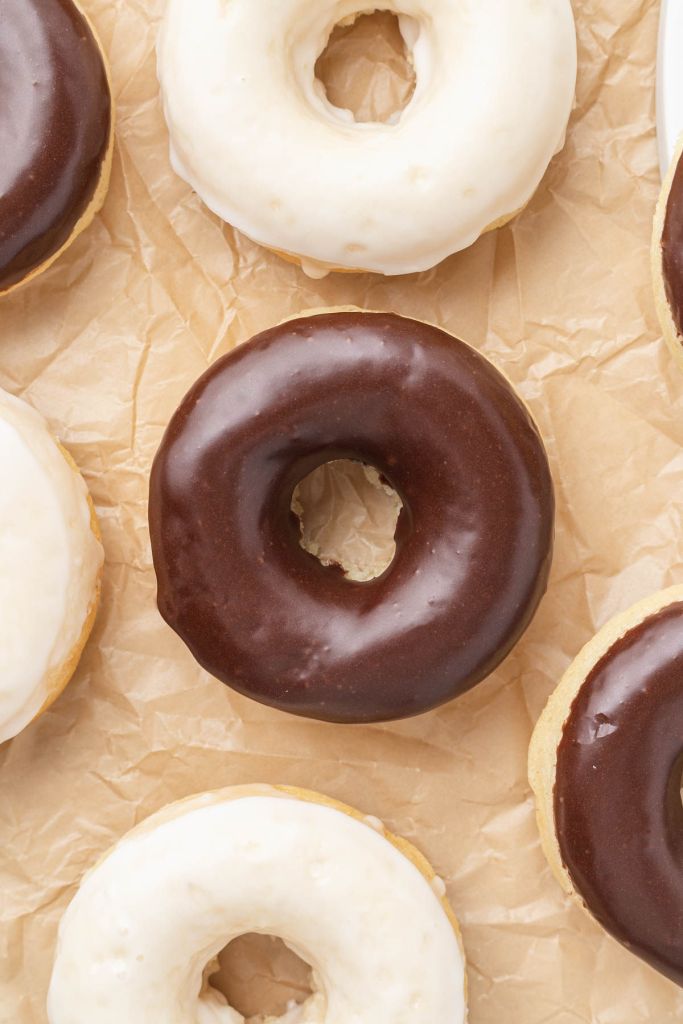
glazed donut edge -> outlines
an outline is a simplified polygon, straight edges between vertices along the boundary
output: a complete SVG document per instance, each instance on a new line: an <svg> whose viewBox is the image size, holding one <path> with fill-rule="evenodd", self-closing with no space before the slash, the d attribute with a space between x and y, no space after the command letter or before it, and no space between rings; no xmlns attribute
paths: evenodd
<svg viewBox="0 0 683 1024"><path fill-rule="evenodd" d="M80 635L68 655L61 664L52 669L46 678L47 695L44 703L31 721L33 722L49 709L66 688L74 675L93 629L100 606L104 565L102 561L96 576L92 597L84 619ZM102 547L102 537L92 495L86 490L86 498L90 513L90 529L97 543ZM57 446L71 469L82 480L82 475L72 455L57 441Z"/></svg>
<svg viewBox="0 0 683 1024"><path fill-rule="evenodd" d="M554 876L566 893L595 920L593 913L576 887L563 858L555 818L554 799L558 750L574 703L591 672L622 638L656 614L683 600L683 585L677 585L658 592L640 601L608 621L582 649L571 663L550 697L535 726L530 743L528 758L528 778L535 800L537 822L543 851Z"/></svg>
<svg viewBox="0 0 683 1024"><path fill-rule="evenodd" d="M683 371L683 337L676 326L667 294L664 271L662 243L672 185L683 156L683 133L678 142L668 171L661 188L654 217L651 245L651 269L657 315L664 339L679 368Z"/></svg>
<svg viewBox="0 0 683 1024"><path fill-rule="evenodd" d="M0 390L0 422L4 421L3 405L10 409L8 424L24 444L36 443L40 454L34 459L31 452L31 465L40 466L38 471L63 503L57 510L39 495L36 514L61 523L67 532L63 547L71 552L72 563L64 580L65 592L47 614L52 617L59 606L59 616L51 647L46 646L42 652L46 662L41 675L31 674L31 678L24 680L23 669L9 661L9 688L4 696L6 701L0 721L0 743L12 740L44 713L63 692L73 677L94 625L100 603L104 557L101 535L93 500L82 475L72 456L54 436L42 416L26 403ZM42 606L36 601L33 623L26 629L32 629L34 638L44 634L34 632L42 624L45 629ZM15 506L10 502L4 510L11 531L14 526L12 511Z"/></svg>
<svg viewBox="0 0 683 1024"><path fill-rule="evenodd" d="M58 248L16 281L3 286L0 281L0 299L10 296L32 283L54 265L90 226L103 207L108 194L111 181L115 143L115 130L116 108L111 67L107 54L96 27L78 0L70 0L82 18L92 35L99 54L107 81L110 105L109 129L107 146L102 158L99 174L90 199L86 207L79 216L68 237Z"/></svg>

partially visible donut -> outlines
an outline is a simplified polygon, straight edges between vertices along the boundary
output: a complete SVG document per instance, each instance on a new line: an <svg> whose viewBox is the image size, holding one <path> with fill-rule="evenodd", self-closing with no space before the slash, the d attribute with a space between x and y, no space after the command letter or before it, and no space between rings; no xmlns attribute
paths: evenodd
<svg viewBox="0 0 683 1024"><path fill-rule="evenodd" d="M433 708L474 686L499 664L527 628L547 584L553 540L554 496L547 456L534 422L510 385L484 357L439 328L392 314L332 311L289 321L265 332L212 366L186 396L166 432L151 473L149 516L160 611L207 671L246 695L291 713L338 722L365 722L406 717ZM399 494L404 506L398 521L395 560L381 577L359 584L301 549L299 522L290 509L296 485L318 466L336 459L354 459L375 467Z"/></svg>
<svg viewBox="0 0 683 1024"><path fill-rule="evenodd" d="M608 623L580 653L551 697L535 729L530 749L529 775L536 797L538 818L545 853L558 880L619 942L677 983L683 986L683 806L681 802L681 776L683 769L683 586L654 595Z"/></svg>
<svg viewBox="0 0 683 1024"><path fill-rule="evenodd" d="M683 136L678 145L668 173L663 184L654 219L651 256L653 281L657 311L664 337L679 366L683 369Z"/></svg>
<svg viewBox="0 0 683 1024"><path fill-rule="evenodd" d="M312 994L304 1005L279 1020L340 1024L464 1024L466 1016L464 960L457 922L444 894L446 889L422 855L410 844L387 833L379 821L313 792L290 788L250 785L209 793L170 806L124 837L85 878L61 922L48 1002L49 1024L199 1024L243 1024L243 1018L209 982L220 950L232 940L252 931L278 936L312 966Z"/></svg>
<svg viewBox="0 0 683 1024"><path fill-rule="evenodd" d="M72 0L2 0L0 7L0 227L0 294L5 293L43 272L90 223L104 201L109 182L113 144L112 98L104 54L86 17Z"/></svg>
<svg viewBox="0 0 683 1024"><path fill-rule="evenodd" d="M380 7L396 14L417 79L414 95L395 123L356 123L350 112L331 105L315 73L315 64L336 24L347 24L369 9L361 0L201 0L168 0L158 46L159 77L170 134L172 165L215 213L259 243L300 262L317 277L331 269L364 270L393 275L425 270L472 243L485 231L506 221L527 204L564 139L575 91L577 58L575 29L570 0L385 0Z"/></svg>
<svg viewBox="0 0 683 1024"><path fill-rule="evenodd" d="M43 418L29 406L0 389L0 743L15 736L55 700L70 680L92 627L98 605L103 554L94 510L82 477L70 456L52 437Z"/></svg>

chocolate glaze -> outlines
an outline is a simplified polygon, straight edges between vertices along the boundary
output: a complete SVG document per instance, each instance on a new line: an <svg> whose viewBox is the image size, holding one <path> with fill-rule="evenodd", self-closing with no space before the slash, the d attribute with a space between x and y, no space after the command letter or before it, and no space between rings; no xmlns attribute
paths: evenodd
<svg viewBox="0 0 683 1024"><path fill-rule="evenodd" d="M665 289L673 320L679 335L683 335L683 158L680 158L677 165L668 198L662 240L662 264Z"/></svg>
<svg viewBox="0 0 683 1024"><path fill-rule="evenodd" d="M554 801L556 827L563 860L574 885L592 914L617 940L677 983L683 986L683 807L680 794L683 765L683 603L676 603L627 633L599 662L586 679L574 703L559 746Z"/></svg>
<svg viewBox="0 0 683 1024"><path fill-rule="evenodd" d="M103 57L88 25L71 0L0 0L0 292L19 282L62 248L95 195L110 140L111 124L111 99Z"/></svg>
<svg viewBox="0 0 683 1024"><path fill-rule="evenodd" d="M536 427L506 381L480 354L436 328L388 314L333 313L293 321L265 332L218 362L196 384L173 417L155 461L151 477L150 524L160 612L211 674L255 699L293 713L340 722L387 720L421 713L470 688L497 667L527 626L546 587L552 548L554 501L548 462ZM289 508L295 486L320 464L347 457L376 466L405 503L398 522L396 557L383 576L366 583L353 582L301 549L299 521Z"/></svg>

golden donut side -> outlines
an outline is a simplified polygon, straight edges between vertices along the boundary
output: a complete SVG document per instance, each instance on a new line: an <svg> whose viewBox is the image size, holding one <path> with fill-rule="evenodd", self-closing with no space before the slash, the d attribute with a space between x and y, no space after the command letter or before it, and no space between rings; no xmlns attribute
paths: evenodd
<svg viewBox="0 0 683 1024"><path fill-rule="evenodd" d="M4 289L0 288L0 298L9 295L35 280L54 264L89 226L103 206L109 189L113 162L115 131L115 107L111 69L108 58L98 33L91 20L77 0L71 0L89 26L103 61L111 98L111 119L108 145L101 169L98 183L89 205L79 218L66 242L54 253L20 280Z"/></svg>
<svg viewBox="0 0 683 1024"><path fill-rule="evenodd" d="M565 892L593 917L574 885L563 861L555 824L554 795L558 748L573 704L587 678L601 659L609 652L620 639L647 619L673 604L683 600L683 586L678 585L659 592L639 602L626 611L612 618L583 648L567 670L550 698L535 727L529 750L528 767L529 781L536 800L536 814L543 850L553 873Z"/></svg>
<svg viewBox="0 0 683 1024"><path fill-rule="evenodd" d="M662 247L661 243L665 225L669 196L678 164L683 157L683 135L677 144L675 153L662 187L654 216L650 258L656 310L664 338L679 367L683 370L683 339L679 334L674 322L666 293L663 270Z"/></svg>
<svg viewBox="0 0 683 1024"><path fill-rule="evenodd" d="M45 701L31 721L35 721L57 700L72 678L93 628L100 602L103 565L97 575L89 607L78 639L65 659L61 664L50 669L43 681L47 694ZM102 539L92 498L88 490L87 499L90 515L90 528L97 541L101 544ZM56 445L72 471L81 479L81 473L72 456L59 442L55 440Z"/></svg>

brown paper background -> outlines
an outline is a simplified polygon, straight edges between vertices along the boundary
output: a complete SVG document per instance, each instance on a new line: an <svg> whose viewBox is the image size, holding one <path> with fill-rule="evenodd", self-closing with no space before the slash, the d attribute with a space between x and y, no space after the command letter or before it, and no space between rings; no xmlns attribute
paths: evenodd
<svg viewBox="0 0 683 1024"><path fill-rule="evenodd" d="M100 515L107 555L102 611L77 675L53 709L0 751L0 1022L46 1024L44 1003L58 921L84 870L127 829L167 802L206 788L258 780L311 786L377 815L424 850L444 878L462 924L468 956L472 1024L663 1024L683 1019L683 993L630 956L562 896L541 855L525 769L529 733L545 699L573 655L609 616L660 587L682 581L683 382L660 340L649 279L648 243L658 184L654 130L654 75L658 5L654 0L576 0L581 61L577 104L564 153L554 161L532 205L512 224L426 274L395 279L339 274L317 283L219 223L170 171L154 67L154 35L163 0L88 0L111 60L118 104L118 140L111 193L96 223L40 281L0 303L0 385L29 400L44 413L84 470ZM387 309L437 322L479 347L515 381L538 420L549 450L559 501L556 555L550 590L530 631L503 667L475 691L441 710L406 723L347 729L288 717L238 697L203 673L156 612L146 517L147 474L164 426L184 392L211 361L254 333L299 310L338 303Z"/></svg>

